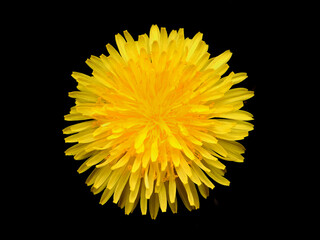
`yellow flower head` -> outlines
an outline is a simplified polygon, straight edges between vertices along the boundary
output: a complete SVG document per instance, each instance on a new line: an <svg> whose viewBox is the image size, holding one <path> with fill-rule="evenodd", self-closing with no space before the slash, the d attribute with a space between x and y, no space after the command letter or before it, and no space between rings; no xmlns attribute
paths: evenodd
<svg viewBox="0 0 320 240"><path fill-rule="evenodd" d="M225 77L221 76L229 69L227 63L233 53L227 51L216 57L210 58L207 44L202 40L203 34L198 32L192 39L184 38L184 29L174 30L168 35L166 29L152 25L149 36L145 34L139 36L137 41L125 30L124 38L119 34L115 36L118 51L109 44L106 46L110 56L91 57L86 63L93 69L92 77L75 71L72 75L78 83L78 91L70 92L69 96L76 99L76 104L64 118L68 121L88 120L68 127L63 130L64 134L73 134L65 138L66 143L77 143L65 151L66 155L74 155L75 160L85 160L77 172L81 173L94 166L94 168L86 182L94 194L102 193L100 204L105 204L112 196L114 203L125 209L126 214L131 213L139 202L142 214L147 214L148 203L151 218L155 219L160 208L162 212L166 212L168 204L173 213L177 213L177 200L178 194L188 210L199 209L198 191L205 199L209 194L209 188L213 189L214 185L210 179L223 185L229 185L229 181L224 177L225 167L218 159L243 163L244 146L235 141L245 138L254 126L246 121L253 119L251 114L242 110L244 100L251 98L255 93L244 88L231 88L248 77L246 73L231 73Z"/></svg>

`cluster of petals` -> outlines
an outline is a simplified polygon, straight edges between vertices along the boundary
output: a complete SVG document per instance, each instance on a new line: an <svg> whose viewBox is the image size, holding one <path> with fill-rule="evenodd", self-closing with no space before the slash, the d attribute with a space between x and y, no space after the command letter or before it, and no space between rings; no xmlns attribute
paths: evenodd
<svg viewBox="0 0 320 240"><path fill-rule="evenodd" d="M150 216L155 219L159 211L166 212L168 205L173 213L177 213L177 197L179 196L188 210L198 209L200 205L199 193L206 199L215 182L224 185L231 184L224 176L226 168L222 161L243 162L244 146L235 141L244 139L254 127L248 121L254 119L251 114L242 110L243 101L253 97L254 93L243 88L232 87L247 78L247 73L230 73L225 75L229 67L227 63L233 54L228 50L216 57L210 58L207 45L203 40L203 33L198 33L191 39L184 37L184 29L174 30L168 34L166 29L153 25L149 34L140 35L137 41L125 30L124 37L119 34L115 36L118 51L108 43L106 47L110 55L92 56L86 62L93 71L91 76L76 72L71 75L78 82L77 91L70 92L69 96L75 99L75 105L65 117L65 121L81 121L64 129L64 134L72 134L64 139L66 143L76 143L64 152L73 156L75 160L84 160L78 171L80 173L93 169L86 182L94 194L102 193L100 203L105 204L110 198L129 214L139 203L142 214L146 214L149 208Z"/></svg>

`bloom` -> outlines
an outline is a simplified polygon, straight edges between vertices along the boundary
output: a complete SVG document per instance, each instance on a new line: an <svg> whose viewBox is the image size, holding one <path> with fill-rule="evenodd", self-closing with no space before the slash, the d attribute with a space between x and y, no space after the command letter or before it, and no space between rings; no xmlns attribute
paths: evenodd
<svg viewBox="0 0 320 240"><path fill-rule="evenodd" d="M168 204L173 213L177 213L177 196L179 195L188 210L198 209L200 205L198 191L205 199L209 194L209 189L213 189L214 185L210 179L222 185L229 185L229 181L224 177L225 165L218 160L243 162L244 147L236 141L245 138L253 128L253 124L246 122L254 118L251 114L242 110L244 100L253 97L254 93L244 88L232 88L232 86L246 79L247 73L231 73L223 77L229 67L227 63L233 53L227 51L216 57L210 58L207 44L202 40L203 34L198 32L192 39L184 38L184 29L167 33L166 29L152 25L149 36L145 34L139 36L137 41L125 30L124 38L119 34L115 36L118 51L108 43L106 47L110 56L91 57L86 62L93 71L92 76L76 72L71 75L78 82L77 91L70 92L69 96L76 99L75 105L65 117L66 121L85 121L69 126L63 130L63 134L73 134L65 138L66 143L77 143L65 151L66 155L73 155L75 160L85 160L77 172L82 173L90 168L95 167L86 182L94 194L102 193L100 204L105 204L112 196L114 203L125 209L126 214L131 213L139 202L142 214L147 214L148 204L151 217L155 219L160 208L162 212L166 212Z"/></svg>

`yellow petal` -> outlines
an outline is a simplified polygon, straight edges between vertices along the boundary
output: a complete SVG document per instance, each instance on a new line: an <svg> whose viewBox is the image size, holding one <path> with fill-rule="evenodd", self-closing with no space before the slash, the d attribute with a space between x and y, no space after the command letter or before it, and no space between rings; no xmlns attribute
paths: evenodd
<svg viewBox="0 0 320 240"><path fill-rule="evenodd" d="M139 171L135 171L137 172L131 172L130 178L129 181L130 191L134 191L135 187L136 189L137 184L140 179L141 175L141 172Z"/></svg>
<svg viewBox="0 0 320 240"><path fill-rule="evenodd" d="M190 177L192 176L192 172L190 167L188 163L186 161L183 156L181 156L180 161L180 165L185 173Z"/></svg>
<svg viewBox="0 0 320 240"><path fill-rule="evenodd" d="M146 168L149 163L151 156L151 149L149 148L147 148L142 157L142 167L145 168Z"/></svg>
<svg viewBox="0 0 320 240"><path fill-rule="evenodd" d="M209 127L209 130L213 132L215 134L222 134L230 132L235 125L236 127L236 121L232 120L220 119L218 120L212 120L212 126Z"/></svg>
<svg viewBox="0 0 320 240"><path fill-rule="evenodd" d="M76 171L81 174L82 173L86 171L91 167L85 164L87 163L85 162L79 167L80 168Z"/></svg>
<svg viewBox="0 0 320 240"><path fill-rule="evenodd" d="M192 173L192 175L188 177L192 180L191 181L193 182L199 186L203 184L202 183L197 175L194 170L190 167L190 169Z"/></svg>
<svg viewBox="0 0 320 240"><path fill-rule="evenodd" d="M201 41L203 37L203 34L199 32L199 33L196 34L192 40L189 51L188 50L188 55L186 59L188 61L189 61Z"/></svg>
<svg viewBox="0 0 320 240"><path fill-rule="evenodd" d="M136 157L136 158L133 164L133 165L131 170L133 174L135 172L140 168L141 164L142 154L138 154Z"/></svg>
<svg viewBox="0 0 320 240"><path fill-rule="evenodd" d="M130 171L124 171L124 172L120 178L117 185L115 189L113 202L116 203L118 202L120 198L124 188L127 183L128 180L130 175Z"/></svg>
<svg viewBox="0 0 320 240"><path fill-rule="evenodd" d="M210 111L211 114L216 114L214 115L220 116L220 114L227 113L233 110L233 105L229 104L230 105L224 104L215 104L213 108Z"/></svg>
<svg viewBox="0 0 320 240"><path fill-rule="evenodd" d="M183 168L182 169L181 164L179 167L175 167L177 173L179 178L180 178L181 182L185 184L189 183L188 182L188 177L185 172Z"/></svg>
<svg viewBox="0 0 320 240"><path fill-rule="evenodd" d="M88 178L87 178L85 182L87 185L88 186L89 186L93 185L97 176L97 173L101 170L99 169L94 169L90 174Z"/></svg>
<svg viewBox="0 0 320 240"><path fill-rule="evenodd" d="M148 173L148 179L149 183L148 181L149 188L146 189L146 198L149 199L150 199L151 196L154 191L153 192L154 188L155 172L155 170L152 164L150 164L150 167Z"/></svg>
<svg viewBox="0 0 320 240"><path fill-rule="evenodd" d="M95 154L91 152L87 152L86 149L82 149L82 151L78 152L74 157L75 160L83 160L87 158L92 156L93 155Z"/></svg>
<svg viewBox="0 0 320 240"><path fill-rule="evenodd" d="M82 115L84 114L78 113L72 113L74 114L69 114L64 116L65 121L76 121L87 120L91 118L87 116Z"/></svg>
<svg viewBox="0 0 320 240"><path fill-rule="evenodd" d="M107 44L106 47L111 57L112 56L117 62L121 63L124 63L124 59L122 58L118 52L111 44Z"/></svg>
<svg viewBox="0 0 320 240"><path fill-rule="evenodd" d="M220 143L222 147L229 152L233 152L236 153L241 154L245 152L245 147L241 144L237 142L233 141L219 140L219 145Z"/></svg>
<svg viewBox="0 0 320 240"><path fill-rule="evenodd" d="M65 151L65 155L69 156L71 155L75 155L80 152L84 150L88 144L78 144L80 143L76 144L69 148Z"/></svg>
<svg viewBox="0 0 320 240"><path fill-rule="evenodd" d="M165 149L164 145L162 145L162 147L160 151L160 157L159 155L160 159L161 167L161 171L165 171L167 167L168 163L168 159L166 147Z"/></svg>
<svg viewBox="0 0 320 240"><path fill-rule="evenodd" d="M184 125L180 124L178 124L178 126L181 132L184 136L188 136L189 134L188 130L187 129Z"/></svg>
<svg viewBox="0 0 320 240"><path fill-rule="evenodd" d="M98 173L96 173L96 176L93 187L97 189L98 188L107 180L111 173L112 172L109 166L106 166L106 167L99 169Z"/></svg>
<svg viewBox="0 0 320 240"><path fill-rule="evenodd" d="M177 189L180 197L186 208L190 211L194 209L194 207L190 205L186 191L184 186L182 182L181 184L181 181L177 181Z"/></svg>
<svg viewBox="0 0 320 240"><path fill-rule="evenodd" d="M108 122L106 123L99 126L101 127L99 127L93 132L93 136L96 136L105 132L109 131L111 128L110 124L112 123Z"/></svg>
<svg viewBox="0 0 320 240"><path fill-rule="evenodd" d="M206 133L199 131L193 130L192 133L194 136L195 137L205 142L211 143L215 143L214 144L218 142L218 141L215 137L208 133Z"/></svg>
<svg viewBox="0 0 320 240"><path fill-rule="evenodd" d="M210 106L204 105L193 105L190 110L191 112L196 113L208 112L210 108L208 107Z"/></svg>
<svg viewBox="0 0 320 240"><path fill-rule="evenodd" d="M247 78L248 77L247 73L239 73L235 74L232 78L232 80L233 84L237 84L241 82Z"/></svg>
<svg viewBox="0 0 320 240"><path fill-rule="evenodd" d="M224 160L238 162L242 162L244 161L244 157L238 153L236 153L230 152L226 158L221 158Z"/></svg>
<svg viewBox="0 0 320 240"><path fill-rule="evenodd" d="M175 167L178 167L180 163L180 155L178 150L174 149L172 149L171 152L171 159Z"/></svg>
<svg viewBox="0 0 320 240"><path fill-rule="evenodd" d="M105 189L102 195L100 200L100 204L103 205L111 198L114 192L114 190L115 188L110 189L106 188Z"/></svg>
<svg viewBox="0 0 320 240"><path fill-rule="evenodd" d="M235 88L237 89L232 89L225 94L224 97L219 100L218 103L225 104L227 104L239 101L243 101L248 99L254 96L254 92L252 91L248 91L247 89L243 88Z"/></svg>
<svg viewBox="0 0 320 240"><path fill-rule="evenodd" d="M208 68L212 68L216 70L223 66L225 64L229 61L232 55L231 51L229 50L226 51L220 55L214 58L212 62L209 64Z"/></svg>
<svg viewBox="0 0 320 240"><path fill-rule="evenodd" d="M168 43L168 36L166 28L162 27L161 26L160 37L160 50L162 51L167 49Z"/></svg>
<svg viewBox="0 0 320 240"><path fill-rule="evenodd" d="M195 209L198 209L200 206L198 194L196 189L194 183L190 182L188 184L184 185L188 196L188 200L189 200L191 206L195 206Z"/></svg>
<svg viewBox="0 0 320 240"><path fill-rule="evenodd" d="M140 202L140 206L142 215L146 215L147 211L147 202L148 202L145 196L146 189L144 184L141 184L141 189Z"/></svg>
<svg viewBox="0 0 320 240"><path fill-rule="evenodd" d="M174 178L173 177L169 179L169 199L171 203L174 203L176 200L176 182Z"/></svg>
<svg viewBox="0 0 320 240"><path fill-rule="evenodd" d="M219 117L231 119L240 120L248 121L249 120L253 120L253 115L250 113L242 110L238 110L233 112L227 113L219 114Z"/></svg>
<svg viewBox="0 0 320 240"><path fill-rule="evenodd" d="M218 169L225 170L226 166L219 161L218 160L214 160L204 159L204 161L206 164L207 165L212 166Z"/></svg>
<svg viewBox="0 0 320 240"><path fill-rule="evenodd" d="M162 212L166 212L167 206L167 197L166 192L165 185L162 183L160 187L159 198L160 208Z"/></svg>
<svg viewBox="0 0 320 240"><path fill-rule="evenodd" d="M151 30L150 28L150 33L149 37L150 39L150 43L151 45L154 41L158 41L159 43L160 37L160 31L157 25L152 25Z"/></svg>
<svg viewBox="0 0 320 240"><path fill-rule="evenodd" d="M213 160L217 159L211 155L210 152L209 152L205 149L204 148L199 146L195 146L195 149L200 153L202 157L212 160Z"/></svg>
<svg viewBox="0 0 320 240"><path fill-rule="evenodd" d="M111 173L110 178L107 185L107 188L111 190L114 186L115 187L118 182L118 181L122 174L125 169L126 168L119 168L115 170Z"/></svg>
<svg viewBox="0 0 320 240"><path fill-rule="evenodd" d="M116 139L122 136L124 134L122 132L118 133L112 134L107 137L107 141L108 140Z"/></svg>
<svg viewBox="0 0 320 240"><path fill-rule="evenodd" d="M135 145L135 149L138 149L143 143L147 136L149 129L149 127L147 126L142 130L141 130L139 134L137 136L135 140L134 147Z"/></svg>
<svg viewBox="0 0 320 240"><path fill-rule="evenodd" d="M144 181L144 185L146 189L149 189L150 188L149 183L149 179L148 175L149 177L148 171L149 173L149 168L146 168L144 174L144 179L143 177Z"/></svg>
<svg viewBox="0 0 320 240"><path fill-rule="evenodd" d="M214 168L211 168L211 172L207 173L213 180L221 184L222 185L228 186L230 185L230 181L225 178L220 174L219 175L219 171Z"/></svg>
<svg viewBox="0 0 320 240"><path fill-rule="evenodd" d="M223 97L224 95L224 93L221 93L217 92L216 94L212 94L212 93L202 95L202 101L207 102L219 99Z"/></svg>
<svg viewBox="0 0 320 240"><path fill-rule="evenodd" d="M73 92L69 92L68 96L71 98L76 98L77 103L78 102L85 103L93 103L97 102L98 98L95 94L90 93L86 92L75 91Z"/></svg>
<svg viewBox="0 0 320 240"><path fill-rule="evenodd" d="M140 189L140 185L142 180L138 179L138 181L136 183L135 187L130 192L129 198L129 202L134 203L136 200Z"/></svg>
<svg viewBox="0 0 320 240"><path fill-rule="evenodd" d="M200 160L196 158L193 162L197 165L203 170L206 172L210 172L210 169L208 168L202 163L204 160Z"/></svg>
<svg viewBox="0 0 320 240"><path fill-rule="evenodd" d="M157 194L154 193L150 198L149 203L149 207L150 215L152 219L156 219L159 209L159 199L157 195Z"/></svg>
<svg viewBox="0 0 320 240"><path fill-rule="evenodd" d="M127 164L131 156L132 155L128 152L114 165L113 165L111 169L114 170L118 168L122 167Z"/></svg>
<svg viewBox="0 0 320 240"><path fill-rule="evenodd" d="M118 33L115 37L116 43L118 47L120 53L123 59L127 62L129 59L127 55L126 48L125 49L126 43L126 42L124 38L119 34Z"/></svg>
<svg viewBox="0 0 320 240"><path fill-rule="evenodd" d="M124 131L125 129L121 127L115 127L113 128L112 129L112 133L120 133Z"/></svg>
<svg viewBox="0 0 320 240"><path fill-rule="evenodd" d="M193 153L190 149L186 144L184 140L180 137L177 138L182 148L183 153L190 159L193 160L195 157Z"/></svg>
<svg viewBox="0 0 320 240"><path fill-rule="evenodd" d="M82 73L77 72L73 72L71 76L79 83L83 85L86 85L92 83L92 79L93 77L87 75Z"/></svg>
<svg viewBox="0 0 320 240"><path fill-rule="evenodd" d="M136 148L136 152L137 154L142 153L145 151L145 147L143 143L137 150Z"/></svg>
<svg viewBox="0 0 320 240"><path fill-rule="evenodd" d="M195 204L193 195L190 189L190 187L188 183L186 184L184 184L185 189L187 194L188 200L191 206L194 206Z"/></svg>
<svg viewBox="0 0 320 240"><path fill-rule="evenodd" d="M202 146L203 143L194 137L190 135L186 138L190 141L190 142L198 146Z"/></svg>
<svg viewBox="0 0 320 240"><path fill-rule="evenodd" d="M219 143L221 142L219 140L218 144L207 144L208 148L211 149L217 153L224 157L226 157L228 153L227 152Z"/></svg>
<svg viewBox="0 0 320 240"><path fill-rule="evenodd" d="M216 134L217 138L227 140L241 140L248 136L248 131L244 130L232 129L229 133L221 134Z"/></svg>
<svg viewBox="0 0 320 240"><path fill-rule="evenodd" d="M66 138L65 137L65 142L68 143L76 142L83 143L88 143L93 141L96 139L93 136L94 129L89 129L87 130L81 131L81 132L70 136Z"/></svg>
<svg viewBox="0 0 320 240"><path fill-rule="evenodd" d="M158 159L158 142L157 140L153 142L151 146L151 161L154 162Z"/></svg>
<svg viewBox="0 0 320 240"><path fill-rule="evenodd" d="M201 181L207 186L212 189L214 188L214 187L213 183L209 180L200 168L194 163L192 163L191 166Z"/></svg>
<svg viewBox="0 0 320 240"><path fill-rule="evenodd" d="M138 49L140 50L140 54L142 54L142 50L146 51L148 48L149 48L148 44L149 38L147 34L142 34L144 35L139 35L138 40ZM146 54L146 55L142 55L145 56L147 56L147 51Z"/></svg>
<svg viewBox="0 0 320 240"><path fill-rule="evenodd" d="M234 129L249 131L252 131L254 129L254 125L250 123L242 121L237 121L235 127L234 125Z"/></svg>
<svg viewBox="0 0 320 240"><path fill-rule="evenodd" d="M209 189L206 185L202 184L197 186L199 187L198 188L201 195L206 199L209 195Z"/></svg>
<svg viewBox="0 0 320 240"><path fill-rule="evenodd" d="M98 153L93 155L86 161L86 165L88 166L92 166L97 164L99 163L106 158L109 154L109 150L103 150L105 151L101 151Z"/></svg>
<svg viewBox="0 0 320 240"><path fill-rule="evenodd" d="M182 148L180 144L174 135L169 135L168 137L168 141L173 148L181 150Z"/></svg>

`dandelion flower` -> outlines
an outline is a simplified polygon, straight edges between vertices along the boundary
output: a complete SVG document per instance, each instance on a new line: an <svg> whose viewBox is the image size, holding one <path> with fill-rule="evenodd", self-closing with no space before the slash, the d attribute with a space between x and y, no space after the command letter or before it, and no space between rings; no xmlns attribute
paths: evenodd
<svg viewBox="0 0 320 240"><path fill-rule="evenodd" d="M94 194L102 193L100 204L104 204L110 199L124 209L126 214L130 214L139 203L143 216L149 211L152 219L155 219L159 211L166 212L168 205L173 213L177 213L177 201L178 195L188 210L198 209L200 204L198 192L205 198L209 195L209 190L215 187L213 181L223 185L231 184L224 176L226 166L219 160L242 162L245 149L237 140L244 139L253 128L253 124L246 122L254 118L251 114L242 110L244 100L253 97L254 93L244 88L231 88L247 78L247 73L231 73L223 77L229 67L227 64L232 54L229 50L216 57L210 58L207 45L202 39L204 34L198 33L191 39L185 38L183 27L179 31L173 30L169 35L165 29L152 25L149 36L145 34L139 36L137 41L125 30L124 37L119 34L115 36L118 51L108 43L106 47L110 55L93 56L85 62L94 71L91 76L73 71L72 77L78 82L77 91L70 92L69 96L76 99L75 105L65 117L65 121L82 121L64 129L63 134L73 134L65 138L65 143L77 143L65 151L66 155L73 155L75 160L85 160L78 170L79 174L93 168L86 182Z"/></svg>

